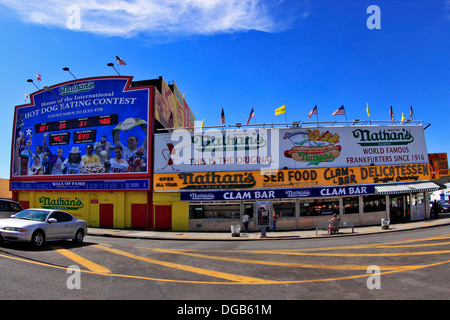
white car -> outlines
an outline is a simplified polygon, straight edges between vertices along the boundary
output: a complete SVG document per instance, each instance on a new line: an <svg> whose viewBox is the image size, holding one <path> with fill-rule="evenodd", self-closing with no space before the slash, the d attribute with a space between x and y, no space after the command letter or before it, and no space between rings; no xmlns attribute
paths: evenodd
<svg viewBox="0 0 450 320"><path fill-rule="evenodd" d="M77 243L81 243L87 233L87 225L85 221L77 219L68 213L60 210L40 209L26 209L6 219L0 219L0 240L11 241L26 241L31 242L34 247L41 247L45 241L67 239L71 239Z"/></svg>
<svg viewBox="0 0 450 320"><path fill-rule="evenodd" d="M3 218L8 218L12 215L17 213L20 211L24 210L24 209L20 203L16 201L14 201L10 199L6 199L2 198L1 200L0 198L0 219Z"/></svg>

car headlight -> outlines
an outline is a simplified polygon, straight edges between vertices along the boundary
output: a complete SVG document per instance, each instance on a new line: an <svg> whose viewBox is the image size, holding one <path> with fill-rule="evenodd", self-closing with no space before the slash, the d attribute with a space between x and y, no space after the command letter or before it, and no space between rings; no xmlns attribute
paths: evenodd
<svg viewBox="0 0 450 320"><path fill-rule="evenodd" d="M23 232L27 231L27 229L14 227L5 227L2 229L8 231Z"/></svg>

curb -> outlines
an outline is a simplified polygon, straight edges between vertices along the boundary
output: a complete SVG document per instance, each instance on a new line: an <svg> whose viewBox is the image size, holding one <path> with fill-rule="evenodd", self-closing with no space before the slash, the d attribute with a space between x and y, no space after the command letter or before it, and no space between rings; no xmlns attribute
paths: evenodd
<svg viewBox="0 0 450 320"><path fill-rule="evenodd" d="M351 233L326 234L314 236L288 235L290 234L282 235L270 236L270 231L268 236L264 237L260 237L254 236L250 238L242 237L236 237L229 234L229 237L217 238L212 237L207 238L208 233L204 233L201 237L190 236L189 232L177 233L176 237L171 233L176 233L172 231L160 235L143 234L146 232L153 232L151 231L143 231L139 235L140 231L123 229L107 231L100 228L88 228L88 236L98 236L116 238L141 239L144 240L161 240L184 241L256 241L279 240L320 239L342 237L357 236L408 231L450 225L450 221L427 225L414 226L402 228L392 228L391 225L388 229L382 230L378 230L367 232L357 232L358 228L355 228L355 232ZM256 232L250 234L257 235L260 233ZM380 229L382 226L373 226ZM315 230L303 230L311 232ZM302 229L298 231L294 231L301 233ZM92 234L92 229L95 230Z"/></svg>

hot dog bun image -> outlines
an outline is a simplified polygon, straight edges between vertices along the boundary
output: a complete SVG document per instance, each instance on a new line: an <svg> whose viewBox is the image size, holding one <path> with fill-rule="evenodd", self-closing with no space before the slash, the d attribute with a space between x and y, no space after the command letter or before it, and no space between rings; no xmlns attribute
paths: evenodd
<svg viewBox="0 0 450 320"><path fill-rule="evenodd" d="M288 139L295 145L289 150L285 150L284 153L285 157L292 159L299 162L306 162L310 165L317 165L321 162L333 162L340 154L342 149L340 145L336 145L339 141L339 136L336 134L332 134L328 131L322 133L317 130L312 131L308 130L306 131L299 131L291 133L287 132L284 136L284 139Z"/></svg>

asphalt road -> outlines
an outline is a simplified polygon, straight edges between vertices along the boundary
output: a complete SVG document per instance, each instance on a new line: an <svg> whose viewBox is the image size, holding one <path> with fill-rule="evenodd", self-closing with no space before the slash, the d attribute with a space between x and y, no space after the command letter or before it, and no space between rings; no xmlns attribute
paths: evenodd
<svg viewBox="0 0 450 320"><path fill-rule="evenodd" d="M346 300L350 299L377 300L447 300L450 296L450 226L439 227L384 234L334 238L269 241L212 241L170 241L114 238L94 236L87 236L83 245L77 246L68 241L49 243L44 249L36 250L25 244L13 244L0 242L0 259L1 281L0 300L32 299L57 300L178 300L176 305L195 300L241 301L245 303L261 303L265 300Z"/></svg>

